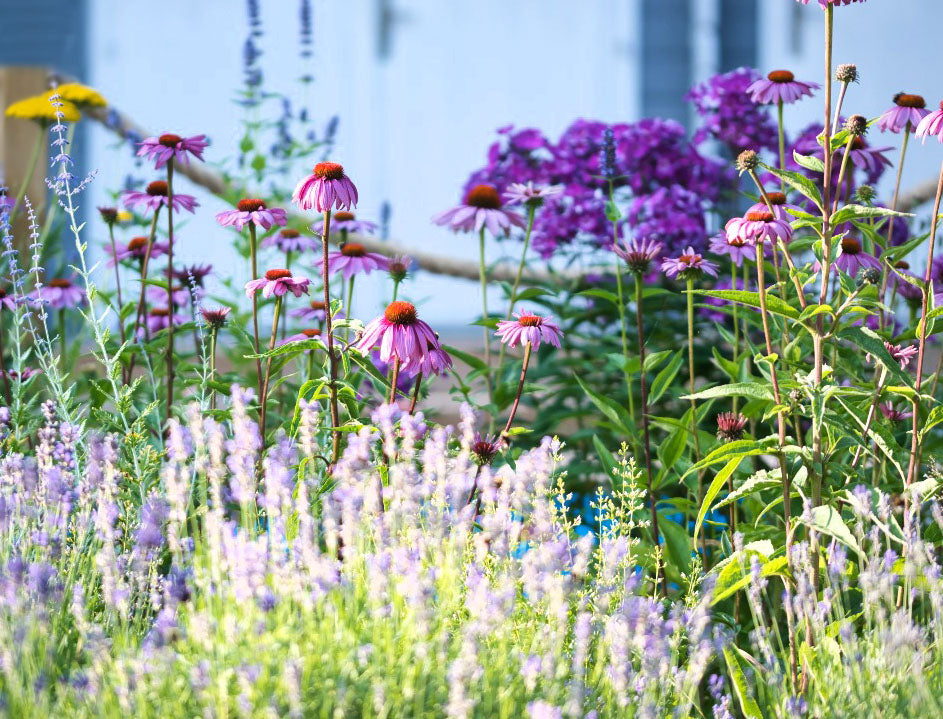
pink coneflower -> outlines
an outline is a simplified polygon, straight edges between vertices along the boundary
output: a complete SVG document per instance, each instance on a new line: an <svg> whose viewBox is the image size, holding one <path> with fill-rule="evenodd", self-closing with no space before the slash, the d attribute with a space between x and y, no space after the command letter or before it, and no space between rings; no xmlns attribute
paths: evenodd
<svg viewBox="0 0 943 719"><path fill-rule="evenodd" d="M156 306L165 306L169 305L167 288L163 286L151 285L147 287L146 295L150 304ZM190 301L190 294L189 289L180 285L175 285L172 289L171 296L171 300L174 306L184 306Z"/></svg>
<svg viewBox="0 0 943 719"><path fill-rule="evenodd" d="M641 241L634 239L627 244L619 244L613 245L613 252L625 262L630 272L640 276L648 273L652 263L659 255L664 247L661 243L647 239Z"/></svg>
<svg viewBox="0 0 943 719"><path fill-rule="evenodd" d="M346 280L357 274L368 274L377 269L387 269L389 262L388 258L377 253L368 252L362 244L353 242L347 242L337 251L332 251L328 256L328 274L334 274L340 272ZM323 261L322 257L315 261L320 268Z"/></svg>
<svg viewBox="0 0 943 719"><path fill-rule="evenodd" d="M473 459L478 465L487 466L491 464L498 453L502 443L495 435L483 435L476 432L470 448Z"/></svg>
<svg viewBox="0 0 943 719"><path fill-rule="evenodd" d="M404 255L398 255L390 258L386 269L391 278L396 282L401 282L405 279L415 263L411 257Z"/></svg>
<svg viewBox="0 0 943 719"><path fill-rule="evenodd" d="M101 219L107 225L113 225L117 222L118 216L118 210L114 207L98 207Z"/></svg>
<svg viewBox="0 0 943 719"><path fill-rule="evenodd" d="M151 212L168 205L168 186L166 181L159 180L149 183L144 191L125 191L122 195L122 201L128 209L135 209L140 208ZM176 213L183 210L193 213L199 204L194 196L174 193L173 202L173 208Z"/></svg>
<svg viewBox="0 0 943 719"><path fill-rule="evenodd" d="M142 261L146 255L148 238L144 236L139 236L131 239L125 247L117 249L113 254L111 248L107 248L112 257L108 264L113 267L116 262L121 262L127 260L135 260ZM151 249L150 259L154 259L167 253L168 247L166 242L155 240Z"/></svg>
<svg viewBox="0 0 943 719"><path fill-rule="evenodd" d="M779 220L789 223L795 218L788 211L790 208L798 211L798 207L787 202L787 196L781 192L768 192L766 196L769 202L772 207L772 211L777 220ZM765 213L770 211L770 208L765 201L761 200L748 208L746 214L756 212Z"/></svg>
<svg viewBox="0 0 943 719"><path fill-rule="evenodd" d="M760 79L751 84L746 90L756 104L791 104L806 96L812 96L814 90L819 89L820 85L810 82L796 81L793 72L786 70L776 70L769 73L766 79Z"/></svg>
<svg viewBox="0 0 943 719"><path fill-rule="evenodd" d="M720 256L728 256L734 264L738 267L742 266L744 259L751 261L756 261L756 251L755 246L752 241L748 241L736 236L731 238L725 232L721 232L709 239L709 251Z"/></svg>
<svg viewBox="0 0 943 719"><path fill-rule="evenodd" d="M704 258L692 248L688 247L680 257L667 259L662 262L661 269L668 277L673 279L678 278L684 280L700 278L705 273L716 277L718 268L716 264Z"/></svg>
<svg viewBox="0 0 943 719"><path fill-rule="evenodd" d="M823 10L826 9L829 4L841 6L857 3L862 3L867 0L818 0L819 5ZM810 0L796 0L800 3L805 5L809 4Z"/></svg>
<svg viewBox="0 0 943 719"><path fill-rule="evenodd" d="M76 308L85 298L85 291L67 279L57 278L49 281L48 285L34 291L28 296L34 301L40 301L55 310Z"/></svg>
<svg viewBox="0 0 943 719"><path fill-rule="evenodd" d="M299 297L303 294L307 294L310 280L304 277L295 277L288 269L273 269L267 271L264 277L249 281L245 286L247 296L251 298L260 288L263 296L267 299L273 296L279 297L291 292L295 297Z"/></svg>
<svg viewBox="0 0 943 719"><path fill-rule="evenodd" d="M189 164L190 154L202 161L202 153L209 143L204 135L200 135L184 138L174 134L167 133L157 136L146 138L140 143L137 155L149 159L154 160L156 169L163 167L171 157L184 164Z"/></svg>
<svg viewBox="0 0 943 719"><path fill-rule="evenodd" d="M157 307L150 310L147 315L146 319L147 331L151 334L168 329L172 320L174 325L182 325L186 320L184 315L175 313L171 314L170 310L166 307ZM139 328L139 336L144 336L144 328Z"/></svg>
<svg viewBox="0 0 943 719"><path fill-rule="evenodd" d="M911 131L915 131L921 120L929 114L923 97L915 94L899 93L893 99L895 104L880 117L877 123L882 132L887 131L899 133L905 129L909 123Z"/></svg>
<svg viewBox="0 0 943 719"><path fill-rule="evenodd" d="M523 310L515 315L518 319L512 320L498 321L495 335L499 337L503 343L512 348L519 344L524 345L530 343L534 350L538 349L541 343L545 342L557 348L561 347L562 332L559 326L549 317L544 317Z"/></svg>
<svg viewBox="0 0 943 719"><path fill-rule="evenodd" d="M560 195L564 189L562 185L536 185L531 181L525 183L510 183L503 194L509 204L521 204L527 207L537 208L543 205L547 198Z"/></svg>
<svg viewBox="0 0 943 719"><path fill-rule="evenodd" d="M413 372L421 372L426 376L443 374L452 368L452 360L449 354L439 346L430 350L423 358L418 365L413 368Z"/></svg>
<svg viewBox="0 0 943 719"><path fill-rule="evenodd" d="M24 382L41 373L41 370L27 367L24 367L21 372L14 370L4 371L3 374L9 379L15 381L24 381Z"/></svg>
<svg viewBox="0 0 943 719"><path fill-rule="evenodd" d="M283 252L287 253L292 252L301 252L307 250L311 250L319 247L319 243L312 238L302 234L298 230L291 228L285 228L279 232L264 239L261 244L262 247L276 247Z"/></svg>
<svg viewBox="0 0 943 719"><path fill-rule="evenodd" d="M910 362L918 353L918 348L915 346L894 345L887 341L884 341L885 348L894 360L899 362L902 369L906 369Z"/></svg>
<svg viewBox="0 0 943 719"><path fill-rule="evenodd" d="M912 413L896 409L892 402L886 402L879 405L879 408L886 419L893 423L897 423L909 418L912 417Z"/></svg>
<svg viewBox="0 0 943 719"><path fill-rule="evenodd" d="M856 168L863 170L870 175L879 174L883 168L891 165L891 161L882 154L892 149L888 147L874 148L869 146L862 136L855 136L851 144L849 155L849 159Z"/></svg>
<svg viewBox="0 0 943 719"><path fill-rule="evenodd" d="M526 224L524 218L517 214L502 209L502 203L497 189L491 185L484 184L473 187L467 194L464 203L432 217L433 224L446 226L454 231L470 232L479 231L485 226L495 237L509 233L512 226L523 228Z"/></svg>
<svg viewBox="0 0 943 719"><path fill-rule="evenodd" d="M793 230L788 221L778 219L767 208L759 211L749 212L743 217L732 218L725 224L725 233L729 243L753 244L769 242L774 244L780 240L786 245L791 241Z"/></svg>
<svg viewBox="0 0 943 719"><path fill-rule="evenodd" d="M332 225L332 229L339 232L355 233L366 235L373 235L378 229L378 225L373 222L356 219L354 213L345 211L341 211L334 214Z"/></svg>
<svg viewBox="0 0 943 719"><path fill-rule="evenodd" d="M854 278L862 269L870 268L881 269L881 264L879 260L864 251L859 241L850 237L844 237L841 242L842 251L835 261L835 265L841 270ZM814 270L818 271L820 265L816 262Z"/></svg>
<svg viewBox="0 0 943 719"><path fill-rule="evenodd" d="M313 173L299 182L294 191L292 201L304 210L314 210L318 212L326 212L333 209L350 211L358 203L358 192L352 181L347 177L341 164L330 162L320 162L314 168Z"/></svg>
<svg viewBox="0 0 943 719"><path fill-rule="evenodd" d="M301 330L297 333L288 336L278 342L277 345L281 346L282 345L300 341L315 339L320 339L322 332L320 329L311 328L313 329L305 329Z"/></svg>
<svg viewBox="0 0 943 719"><path fill-rule="evenodd" d="M242 230L244 226L250 223L267 230L275 226L284 226L287 222L286 210L279 208L267 208L266 204L262 199L247 198L238 201L236 209L222 212L216 215L217 222L223 226L231 226L238 230Z"/></svg>
<svg viewBox="0 0 943 719"><path fill-rule="evenodd" d="M5 289L0 289L0 309L15 310L17 305L17 301L15 297L7 293Z"/></svg>
<svg viewBox="0 0 943 719"><path fill-rule="evenodd" d="M403 301L395 301L388 305L384 313L370 322L365 328L362 337L355 347L365 354L379 344L381 361L387 363L398 360L403 370L412 370L423 365L429 352L439 348L439 343L433 330L428 324L418 319L414 305Z"/></svg>
<svg viewBox="0 0 943 719"><path fill-rule="evenodd" d="M717 416L717 439L723 441L734 441L742 439L748 420L742 414L730 412L723 412Z"/></svg>
<svg viewBox="0 0 943 719"><path fill-rule="evenodd" d="M937 136L942 143L943 141L943 102L940 102L940 108L928 113L918 124L915 132L916 136L924 140L928 137Z"/></svg>
<svg viewBox="0 0 943 719"><path fill-rule="evenodd" d="M309 321L316 321L323 322L325 319L325 303L322 301L315 300L310 302L309 306L295 309L289 311L290 316Z"/></svg>
<svg viewBox="0 0 943 719"><path fill-rule="evenodd" d="M228 307L218 307L216 308L201 308L200 312L207 325L213 330L217 330L223 327L227 321L227 317L232 309Z"/></svg>

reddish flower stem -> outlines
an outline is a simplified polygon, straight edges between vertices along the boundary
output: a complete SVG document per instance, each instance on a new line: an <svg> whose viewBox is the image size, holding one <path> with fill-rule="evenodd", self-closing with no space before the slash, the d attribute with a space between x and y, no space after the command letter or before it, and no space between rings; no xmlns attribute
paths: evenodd
<svg viewBox="0 0 943 719"><path fill-rule="evenodd" d="M338 398L337 385L337 360L334 351L329 279L328 248L330 229L331 212L328 208L324 213L322 240L322 277L325 307L325 325L327 337L327 346L330 381L329 389L332 426L332 464L338 461L340 453L340 442Z"/></svg>
<svg viewBox="0 0 943 719"><path fill-rule="evenodd" d="M167 420L171 418L173 402L175 371L174 364L174 311L172 290L173 286L173 247L174 243L173 228L173 179L174 159L172 155L167 163L168 209L168 246L167 285L168 306L170 314L168 326L168 344L166 353L167 395Z"/></svg>
<svg viewBox="0 0 943 719"><path fill-rule="evenodd" d="M525 345L521 374L517 391L507 422L504 429L501 434L502 439L507 440L508 433L511 427L518 408L524 385L526 375L532 351L532 344L528 341Z"/></svg>

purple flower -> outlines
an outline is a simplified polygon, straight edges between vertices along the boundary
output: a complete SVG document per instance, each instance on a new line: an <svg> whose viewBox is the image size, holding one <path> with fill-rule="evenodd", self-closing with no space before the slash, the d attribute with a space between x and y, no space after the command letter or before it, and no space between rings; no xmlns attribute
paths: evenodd
<svg viewBox="0 0 943 719"><path fill-rule="evenodd" d="M728 442L742 439L744 431L748 421L746 417L739 413L727 412L723 412L717 416L717 436L719 440Z"/></svg>
<svg viewBox="0 0 943 719"><path fill-rule="evenodd" d="M85 291L67 279L58 278L50 280L47 286L35 290L28 296L34 300L48 304L50 308L57 310L75 308L84 301Z"/></svg>
<svg viewBox="0 0 943 719"><path fill-rule="evenodd" d="M276 247L283 252L300 252L317 248L321 245L311 237L301 234L297 229L286 228L273 235L268 236L261 242L261 246L265 248L270 247Z"/></svg>
<svg viewBox="0 0 943 719"><path fill-rule="evenodd" d="M334 274L340 272L346 280L357 274L369 274L373 271L379 269L386 270L389 264L389 259L377 253L367 252L362 243L348 242L342 245L338 251L332 251L328 256L328 274ZM318 267L323 266L323 258L319 258L315 261Z"/></svg>
<svg viewBox="0 0 943 719"><path fill-rule="evenodd" d="M422 372L425 376L436 375L442 375L452 368L452 360L449 354L439 346L430 350L414 368L414 373Z"/></svg>
<svg viewBox="0 0 943 719"><path fill-rule="evenodd" d="M238 202L236 210L229 210L216 214L216 220L221 226L233 226L238 230L242 230L245 225L251 223L266 230L276 226L284 226L288 220L285 210L280 208L267 208L265 202L259 199L243 199Z"/></svg>
<svg viewBox="0 0 943 719"><path fill-rule="evenodd" d="M294 334L288 336L281 340L277 343L279 346L295 342L316 339L320 339L322 331L316 328L312 328L308 329L304 329Z"/></svg>
<svg viewBox="0 0 943 719"><path fill-rule="evenodd" d="M516 182L509 184L504 193L505 198L509 204L522 204L528 207L541 207L547 199L561 194L563 190L563 185L535 185L532 180L525 183Z"/></svg>
<svg viewBox="0 0 943 719"><path fill-rule="evenodd" d="M902 369L906 369L910 362L918 353L918 348L915 346L894 345L887 341L884 341L885 348L894 360L899 362Z"/></svg>
<svg viewBox="0 0 943 719"><path fill-rule="evenodd" d="M800 209L794 205L788 203L786 195L780 192L768 192L766 196L772 208L773 213L777 219L790 223L795 217L788 212L789 208L797 210ZM760 201L749 207L745 214L756 212L768 212L770 208L765 201Z"/></svg>
<svg viewBox="0 0 943 719"><path fill-rule="evenodd" d="M191 155L202 161L202 153L209 143L204 134L185 138L169 133L144 139L139 145L137 155L155 161L155 168L159 169L165 165L169 159L173 158L184 164L189 164L189 159Z"/></svg>
<svg viewBox="0 0 943 719"><path fill-rule="evenodd" d="M685 98L693 103L701 121L701 126L695 131L694 140L698 144L712 138L723 142L735 153L745 149L760 150L764 148L775 148L777 141L777 129L767 112L754 102L748 90L762 77L756 69L743 67L724 74L715 75L692 89Z"/></svg>
<svg viewBox="0 0 943 719"><path fill-rule="evenodd" d="M756 244L767 242L774 243L781 240L784 244L788 244L792 237L792 228L788 221L777 219L774 214L765 209L757 212L748 212L745 217L733 218L726 223L725 229L726 236L729 243Z"/></svg>
<svg viewBox="0 0 943 719"><path fill-rule="evenodd" d="M899 133L910 125L910 131L915 132L921 120L929 114L924 98L918 95L903 93L898 93L894 98L894 106L882 114L877 123L882 132L887 131Z"/></svg>
<svg viewBox="0 0 943 719"><path fill-rule="evenodd" d="M842 251L835 260L835 265L844 272L853 277L857 275L860 270L870 268L881 270L882 266L879 260L864 251L859 241L850 237L844 237L841 242ZM816 272L820 269L817 261L814 267Z"/></svg>
<svg viewBox="0 0 943 719"><path fill-rule="evenodd" d="M491 185L479 185L469 190L463 203L433 217L432 221L438 225L444 225L457 232L465 232L480 231L484 226L496 237L509 233L512 226L523 228L526 222L520 215L502 209L502 203L497 189Z"/></svg>
<svg viewBox="0 0 943 719"><path fill-rule="evenodd" d="M122 200L126 207L130 209L142 208L143 210L152 212L168 205L168 186L166 181L155 181L148 184L144 192L131 190L122 193ZM173 202L173 210L177 212L184 210L193 213L199 204L194 196L174 193Z"/></svg>
<svg viewBox="0 0 943 719"><path fill-rule="evenodd" d="M663 244L648 239L640 241L634 238L630 243L613 245L613 252L626 263L630 271L637 275L644 275L649 272L651 264L659 255L663 248Z"/></svg>
<svg viewBox="0 0 943 719"><path fill-rule="evenodd" d="M656 189L652 193L636 197L632 202L627 213L627 223L637 238L657 240L669 248L692 247L701 250L705 248L706 227L705 222L705 209L702 199L695 193L678 185Z"/></svg>
<svg viewBox="0 0 943 719"><path fill-rule="evenodd" d="M524 310L514 315L519 319L498 322L495 335L499 337L503 343L512 348L518 345L531 344L534 350L538 349L541 343L545 342L557 348L561 348L562 331L552 318L540 316Z"/></svg>
<svg viewBox="0 0 943 719"><path fill-rule="evenodd" d="M315 300L310 302L309 306L290 310L288 315L308 321L313 321L324 322L326 318L325 305L323 300Z"/></svg>
<svg viewBox="0 0 943 719"><path fill-rule="evenodd" d="M175 313L171 314L169 307L155 307L149 311L145 320L148 332L152 334L169 328L171 320L175 326L183 324L187 318L183 315ZM139 328L139 336L144 336L144 328Z"/></svg>
<svg viewBox="0 0 943 719"><path fill-rule="evenodd" d="M742 266L743 260L756 261L756 250L753 241L743 239L736 235L732 237L725 232L721 232L711 238L709 242L709 249L713 254L730 257L732 262L738 267ZM729 227L733 219L727 223Z"/></svg>
<svg viewBox="0 0 943 719"><path fill-rule="evenodd" d="M879 404L880 410L886 419L893 423L898 423L912 417L912 413L900 410L895 408L892 402L887 402Z"/></svg>
<svg viewBox="0 0 943 719"><path fill-rule="evenodd" d="M17 303L15 296L8 294L6 290L0 288L0 309L15 310Z"/></svg>
<svg viewBox="0 0 943 719"><path fill-rule="evenodd" d="M346 211L335 213L332 223L332 230L339 232L355 233L365 235L372 235L376 233L378 229L378 225L373 222L362 220L357 220L354 214Z"/></svg>
<svg viewBox="0 0 943 719"><path fill-rule="evenodd" d="M818 0L820 7L824 10L829 4L836 5L847 5L860 2L864 2L867 0ZM810 0L797 0L797 2L805 5L809 4Z"/></svg>
<svg viewBox="0 0 943 719"><path fill-rule="evenodd" d="M690 246L683 254L678 257L664 260L661 268L669 278L686 280L699 278L705 273L717 277L717 264L705 259Z"/></svg>
<svg viewBox="0 0 943 719"><path fill-rule="evenodd" d="M173 277L189 286L190 280L198 287L203 287L205 278L212 274L213 270L212 265L205 264L203 265L191 265L173 270Z"/></svg>
<svg viewBox="0 0 943 719"><path fill-rule="evenodd" d="M151 285L146 288L146 296L149 302L155 306L167 306L171 303L176 307L187 305L191 297L189 289L176 284L170 292L170 302L168 302L168 292L166 286Z"/></svg>
<svg viewBox="0 0 943 719"><path fill-rule="evenodd" d="M312 174L301 180L294 190L292 201L304 210L314 210L318 212L327 212L333 209L350 211L358 203L358 193L355 186L345 173L342 165L332 162L321 162L315 166Z"/></svg>
<svg viewBox="0 0 943 719"><path fill-rule="evenodd" d="M379 344L380 350L380 359L389 364L394 358L399 360L402 369L414 371L428 361L427 356L432 350L440 349L435 333L428 324L418 319L414 305L403 301L397 301L389 304L384 313L367 324L360 340L355 347L364 354Z"/></svg>
<svg viewBox="0 0 943 719"><path fill-rule="evenodd" d="M251 298L261 288L263 297L267 299L273 296L280 297L290 292L296 297L307 294L310 280L303 277L295 277L288 269L273 269L266 272L264 277L249 281L245 286L247 296Z"/></svg>
<svg viewBox="0 0 943 719"><path fill-rule="evenodd" d="M759 104L791 104L806 96L812 96L814 90L821 88L817 83L796 81L793 72L786 70L776 70L769 73L766 79L758 79L749 86L746 91L750 94L753 101Z"/></svg>
<svg viewBox="0 0 943 719"><path fill-rule="evenodd" d="M9 370L5 372L7 378L16 381L24 381L24 382L41 373L41 370L24 366L21 373L15 370Z"/></svg>
<svg viewBox="0 0 943 719"><path fill-rule="evenodd" d="M200 312L207 325L212 329L217 330L223 327L231 310L229 307L219 307L217 308L201 308Z"/></svg>
<svg viewBox="0 0 943 719"><path fill-rule="evenodd" d="M940 102L940 109L928 113L918 124L916 130L916 136L924 140L928 137L937 136L942 143L943 141L943 102Z"/></svg>
<svg viewBox="0 0 943 719"><path fill-rule="evenodd" d="M147 251L148 238L144 236L139 236L131 239L124 248L117 248L113 254L109 246L108 251L113 257L109 262L110 267L117 263L131 259L143 261ZM150 259L154 259L163 255L168 251L168 246L166 242L155 240L151 249Z"/></svg>

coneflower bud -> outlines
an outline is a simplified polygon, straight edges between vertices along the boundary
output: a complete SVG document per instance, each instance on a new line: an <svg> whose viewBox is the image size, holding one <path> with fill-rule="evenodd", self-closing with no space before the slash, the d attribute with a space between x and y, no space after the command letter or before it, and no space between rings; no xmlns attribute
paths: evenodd
<svg viewBox="0 0 943 719"><path fill-rule="evenodd" d="M98 210L103 221L108 225L112 225L116 223L118 216L118 210L113 207L99 207Z"/></svg>
<svg viewBox="0 0 943 719"><path fill-rule="evenodd" d="M866 134L868 127L868 119L861 115L853 115L845 122L845 129L851 134L856 137Z"/></svg>
<svg viewBox="0 0 943 719"><path fill-rule="evenodd" d="M858 82L859 77L857 68L855 64L841 64L837 66L835 76L837 81L847 84L851 83Z"/></svg>
<svg viewBox="0 0 943 719"><path fill-rule="evenodd" d="M862 286L871 285L877 285L881 282L882 276L881 270L873 267L863 268L860 274L859 279Z"/></svg>
<svg viewBox="0 0 943 719"><path fill-rule="evenodd" d="M759 156L754 150L745 150L737 157L736 164L736 168L741 172L745 172L755 170L759 165Z"/></svg>
<svg viewBox="0 0 943 719"><path fill-rule="evenodd" d="M226 322L227 316L230 312L230 308L224 307L209 309L205 308L201 309L201 313L205 321L210 328L214 330L218 330L224 326Z"/></svg>
<svg viewBox="0 0 943 719"><path fill-rule="evenodd" d="M871 203L876 196L876 192L872 186L868 185L863 185L856 190L856 195L859 200L867 204Z"/></svg>
<svg viewBox="0 0 943 719"><path fill-rule="evenodd" d="M717 416L717 436L718 440L728 442L742 439L747 422L747 418L740 414L736 414L732 412L724 412Z"/></svg>

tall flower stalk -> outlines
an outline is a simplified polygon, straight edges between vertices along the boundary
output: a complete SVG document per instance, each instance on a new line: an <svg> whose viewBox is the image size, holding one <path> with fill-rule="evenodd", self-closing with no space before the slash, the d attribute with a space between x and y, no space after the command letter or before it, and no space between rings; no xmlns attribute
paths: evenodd
<svg viewBox="0 0 943 719"><path fill-rule="evenodd" d="M173 187L174 159L172 155L168 160L166 165L167 179L168 205L168 261L166 275L168 299L172 297L173 279L174 279L173 264L174 233L173 226ZM173 407L174 383L175 376L174 351L174 335L175 323L172 318L168 325L168 343L166 353L166 374L167 420L171 418ZM169 299L171 310L173 301Z"/></svg>

